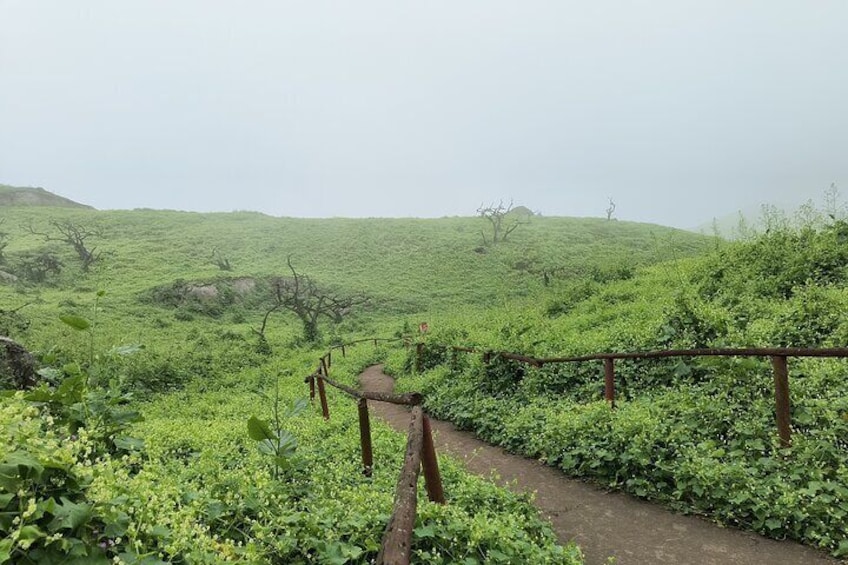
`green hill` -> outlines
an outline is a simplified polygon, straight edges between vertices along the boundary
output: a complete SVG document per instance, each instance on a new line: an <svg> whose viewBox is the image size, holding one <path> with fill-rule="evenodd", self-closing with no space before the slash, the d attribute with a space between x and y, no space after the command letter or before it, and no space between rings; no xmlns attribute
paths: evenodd
<svg viewBox="0 0 848 565"><path fill-rule="evenodd" d="M58 561L72 549L79 555L121 559L128 563L159 563L151 554L173 562L216 563L231 557L247 562L364 562L376 556L403 456L404 438L374 421L376 463L373 477L365 479L359 466L356 405L332 393L333 419L326 423L312 406L298 416L292 406L307 393L302 378L313 370L320 347L303 341L300 320L286 309L274 310L274 285L289 280L288 260L325 291L367 297L367 302L320 323L325 342L362 336L400 334L433 316L503 307L516 301L542 300L575 276L605 281L630 279L648 265L672 257L692 256L715 244L708 238L659 226L585 219L533 217L496 245L484 245L480 232L488 227L482 218L327 220L274 218L254 213L206 214L146 210L112 211L19 206L2 208L0 215L0 333L28 346L42 367L43 390L3 400L0 428L15 431L2 437L3 468L29 473L26 496L46 510L29 516L31 542L9 546L14 562ZM421 501L414 545L414 562L519 562L580 563L579 552L573 546L561 547L527 501L471 476L449 460L442 461L449 507ZM246 433L248 417L275 420L297 443L275 460L258 451ZM387 349L360 345L332 363L334 377L350 383L361 368L386 357ZM0 501L11 508L25 507L16 495ZM66 440L31 441L41 436Z"/></svg>
<svg viewBox="0 0 848 565"><path fill-rule="evenodd" d="M574 277L543 294L487 309L466 309L431 317L424 375L415 374L412 354L396 353L390 365L404 389L424 392L430 412L528 457L541 459L573 476L584 477L684 511L708 515L728 524L779 538L792 538L843 556L848 555L845 520L848 515L848 366L843 359L790 358L792 448L782 446L777 435L772 367L768 358L693 358L615 362L616 410L603 401L604 365L599 361L533 367L496 356L486 365L479 355L454 355L439 344L471 346L483 351L505 351L540 357L582 356L595 353L733 347L844 347L848 340L848 223L841 219L825 223L815 214L811 222L797 227L775 224L765 233L732 243L720 243L707 255L649 266L627 280L597 281L590 276Z"/></svg>
<svg viewBox="0 0 848 565"><path fill-rule="evenodd" d="M37 206L92 209L93 207L78 203L50 192L40 187L18 187L0 184L0 207L25 206Z"/></svg>
<svg viewBox="0 0 848 565"><path fill-rule="evenodd" d="M480 232L487 227L479 218L408 219L315 219L275 218L255 213L206 214L147 210L105 212L19 208L2 211L7 223L3 231L10 232L6 255L35 251L44 244L38 237L12 226L34 226L39 231L48 232L52 220L70 221L100 230L101 234L89 241L109 256L102 262L122 296L182 279L204 281L220 276L256 276L287 273L286 260L291 254L294 266L324 284L370 295L375 309L388 312L412 312L450 308L458 304L487 304L513 296L525 296L543 286L546 272L549 282L589 269L614 274L673 257L690 256L709 247L710 238L656 225L586 219L537 217L515 231L507 242L483 248ZM72 248L60 246L57 250L67 265L67 275L56 280L54 286L71 286L76 275ZM213 259L213 253L228 260L232 270L223 273Z"/></svg>

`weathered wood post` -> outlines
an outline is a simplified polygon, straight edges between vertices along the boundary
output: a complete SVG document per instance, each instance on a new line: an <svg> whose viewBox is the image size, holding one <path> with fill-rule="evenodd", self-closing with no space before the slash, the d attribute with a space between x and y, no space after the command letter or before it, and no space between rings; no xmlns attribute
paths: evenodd
<svg viewBox="0 0 848 565"><path fill-rule="evenodd" d="M346 350L345 345L342 345L341 348L343 358L347 357L346 356Z"/></svg>
<svg viewBox="0 0 848 565"><path fill-rule="evenodd" d="M362 452L363 474L367 477L371 477L373 470L373 455L371 439L370 422L367 401L365 398L360 398L358 403L360 434Z"/></svg>
<svg viewBox="0 0 848 565"><path fill-rule="evenodd" d="M615 383L614 360L613 358L606 358L604 361L605 383L605 399L609 404L611 408L615 408Z"/></svg>
<svg viewBox="0 0 848 565"><path fill-rule="evenodd" d="M426 490L427 490L429 501L441 504L445 504L445 500L441 478L437 459L432 434L432 430L430 420L425 414L423 417L423 435L422 454L421 458Z"/></svg>
<svg viewBox="0 0 848 565"><path fill-rule="evenodd" d="M771 358L775 387L776 415L778 430L782 447L791 447L790 405L787 358L786 356L772 356Z"/></svg>
<svg viewBox="0 0 848 565"><path fill-rule="evenodd" d="M332 365L332 349L329 349L327 353L327 366L329 369Z"/></svg>
<svg viewBox="0 0 848 565"><path fill-rule="evenodd" d="M330 376L329 374L328 365L325 357L322 357L321 360L322 374L326 376Z"/></svg>
<svg viewBox="0 0 848 565"><path fill-rule="evenodd" d="M326 396L325 385L322 375L318 375L318 390L321 403L322 413L325 420L329 420L330 417L329 412L327 400Z"/></svg>
<svg viewBox="0 0 848 565"><path fill-rule="evenodd" d="M314 374L311 374L308 378L309 385L310 391L310 401L314 401L315 395L315 378Z"/></svg>
<svg viewBox="0 0 848 565"><path fill-rule="evenodd" d="M416 344L416 356L415 369L417 373L421 373L423 369L423 361L424 345L423 341Z"/></svg>
<svg viewBox="0 0 848 565"><path fill-rule="evenodd" d="M411 412L411 418L403 467L397 484L394 501L394 512L384 532L380 551L376 560L377 565L409 565L411 554L411 540L417 512L417 485L419 473L421 466L421 457L423 437L423 412L420 406L414 406Z"/></svg>

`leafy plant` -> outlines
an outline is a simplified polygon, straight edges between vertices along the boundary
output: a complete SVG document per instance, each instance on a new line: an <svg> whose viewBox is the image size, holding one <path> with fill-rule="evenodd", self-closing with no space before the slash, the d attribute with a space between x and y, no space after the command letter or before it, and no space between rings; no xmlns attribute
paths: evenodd
<svg viewBox="0 0 848 565"><path fill-rule="evenodd" d="M272 401L273 427L267 422L254 416L250 417L247 423L248 436L257 443L257 448L263 454L272 458L274 469L273 478L280 478L283 473L292 469L294 457L297 447L297 440L293 434L283 429L283 420L295 417L302 413L308 405L308 401L302 398L297 400L289 407L281 410L279 379L275 384L274 398L270 399L266 394L260 393L265 399Z"/></svg>

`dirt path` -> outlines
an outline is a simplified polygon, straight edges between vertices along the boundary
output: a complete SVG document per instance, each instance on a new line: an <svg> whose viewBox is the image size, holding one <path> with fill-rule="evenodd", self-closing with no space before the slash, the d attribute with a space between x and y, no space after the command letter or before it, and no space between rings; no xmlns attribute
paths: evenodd
<svg viewBox="0 0 848 565"><path fill-rule="evenodd" d="M608 556L615 556L617 565L675 564L680 565L833 565L839 562L818 552L795 543L770 540L754 534L724 528L697 517L679 515L656 505L619 493L609 493L588 484L568 478L557 470L536 461L513 455L476 439L471 433L456 430L452 424L433 420L437 452L450 454L464 463L470 472L488 477L493 470L499 475L501 483L523 492L537 492L535 503L550 520L561 542L576 541L585 553L587 565L605 564ZM369 402L373 413L400 431L407 431L409 420L407 408L378 402ZM394 386L392 378L382 374L382 366L371 366L359 377L363 390L391 392Z"/></svg>

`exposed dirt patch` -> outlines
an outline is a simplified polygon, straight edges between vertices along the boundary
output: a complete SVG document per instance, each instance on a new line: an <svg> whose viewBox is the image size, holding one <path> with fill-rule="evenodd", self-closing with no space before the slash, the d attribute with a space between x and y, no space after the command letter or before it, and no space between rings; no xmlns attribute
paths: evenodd
<svg viewBox="0 0 848 565"><path fill-rule="evenodd" d="M576 541L585 553L587 565L605 564L608 556L614 556L616 565L676 564L683 565L833 565L839 562L812 549L793 542L772 540L753 534L725 528L697 517L680 515L659 506L619 493L606 492L592 485L567 477L559 471L535 461L511 454L478 440L473 434L458 430L450 423L433 420L436 449L441 454L448 453L464 463L469 472L488 477L496 474L495 482L520 492L536 493L535 503L550 520L561 542ZM370 401L373 413L400 431L406 431L409 423L408 411L404 407ZM362 390L388 392L394 389L393 379L382 373L382 366L371 366L359 377ZM445 485L446 493L450 497L450 485Z"/></svg>

